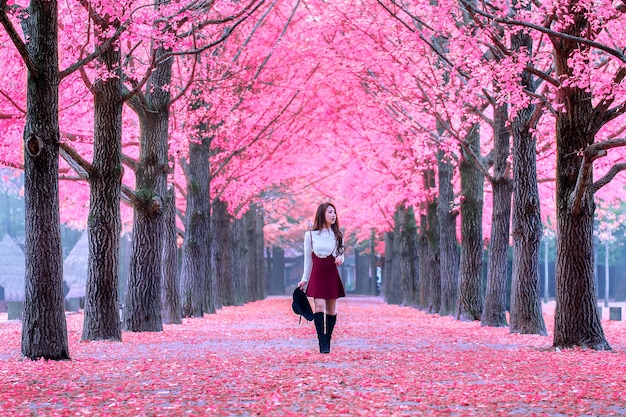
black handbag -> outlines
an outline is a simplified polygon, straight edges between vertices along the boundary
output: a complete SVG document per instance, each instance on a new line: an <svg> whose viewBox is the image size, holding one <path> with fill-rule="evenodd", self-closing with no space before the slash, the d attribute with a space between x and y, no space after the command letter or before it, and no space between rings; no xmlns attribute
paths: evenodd
<svg viewBox="0 0 626 417"><path fill-rule="evenodd" d="M300 316L300 322L303 316L307 321L313 321L313 312L311 306L305 293L300 287L295 287L292 298L292 309L294 313Z"/></svg>

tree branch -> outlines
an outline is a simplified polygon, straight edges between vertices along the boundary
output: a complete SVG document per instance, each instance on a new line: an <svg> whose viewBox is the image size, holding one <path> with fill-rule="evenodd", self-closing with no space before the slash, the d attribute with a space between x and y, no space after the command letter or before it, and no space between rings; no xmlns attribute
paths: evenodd
<svg viewBox="0 0 626 417"><path fill-rule="evenodd" d="M136 172L137 168L137 161L134 159L126 155L122 155L121 160L122 158L122 164L128 167L134 172Z"/></svg>
<svg viewBox="0 0 626 417"><path fill-rule="evenodd" d="M613 165L610 169L602 178L597 181L593 183L591 191L595 194L597 191L612 181L615 176L620 172L626 170L626 163L622 163Z"/></svg>
<svg viewBox="0 0 626 417"><path fill-rule="evenodd" d="M495 22L505 24L505 25L526 27L548 35L547 36L565 39L589 46L603 51L617 58L626 64L626 55L620 51L609 47L601 43L587 39L559 32L537 24L505 18L500 18L490 14L477 8L468 0L460 0L460 3L469 10L486 18Z"/></svg>
<svg viewBox="0 0 626 417"><path fill-rule="evenodd" d="M618 139L590 145L584 150L582 163L578 175L574 190L570 196L570 205L574 214L579 214L581 207L584 194L587 190L588 184L591 178L593 163L596 159L607 155L607 149L626 145L626 139ZM619 171L612 173L614 166L603 178L594 184L589 184L589 191L593 193L598 189L607 184ZM618 167L623 164L617 164Z"/></svg>
<svg viewBox="0 0 626 417"><path fill-rule="evenodd" d="M6 14L6 0L3 0L0 4L0 22L22 58L29 72L36 78L39 74L39 70L31 58L25 43L17 32Z"/></svg>
<svg viewBox="0 0 626 417"><path fill-rule="evenodd" d="M59 145L60 151L60 155L68 164L77 175L82 179L88 181L92 177L93 173L93 169L92 164L83 158L70 146L65 143L61 142Z"/></svg>
<svg viewBox="0 0 626 417"><path fill-rule="evenodd" d="M131 22L131 19L129 19L118 27L116 31L111 37L101 44L99 45L97 49L90 54L83 58L77 61L64 70L59 73L60 80L71 74L75 71L97 58L105 51L112 46L114 42L118 40L125 30L127 29Z"/></svg>
<svg viewBox="0 0 626 417"><path fill-rule="evenodd" d="M139 207L142 203L141 199L137 195L131 188L123 184L122 183L121 192L121 201L132 207Z"/></svg>
<svg viewBox="0 0 626 417"><path fill-rule="evenodd" d="M613 139L595 143L588 146L587 151L591 152L606 151L606 150L618 147L626 146L626 138L619 138L617 139Z"/></svg>

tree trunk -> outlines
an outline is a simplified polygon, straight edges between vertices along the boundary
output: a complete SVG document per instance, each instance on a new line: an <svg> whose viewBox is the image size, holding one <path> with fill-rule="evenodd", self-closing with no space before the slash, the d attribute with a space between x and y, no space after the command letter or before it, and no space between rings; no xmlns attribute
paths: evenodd
<svg viewBox="0 0 626 417"><path fill-rule="evenodd" d="M209 148L204 142L194 142L189 143L189 162L187 166L183 163L187 182L186 193L185 228L185 235L182 250L181 281L181 301L182 313L184 317L202 317L205 312L205 297L207 289L207 279L208 273L206 259L209 255L208 238L210 216L209 199Z"/></svg>
<svg viewBox="0 0 626 417"><path fill-rule="evenodd" d="M454 202L454 193L452 183L454 168L448 156L445 156L442 151L439 151L437 156L439 171L439 195L437 212L439 223L440 265L441 281L440 298L441 302L437 311L441 315L453 315L456 310L458 291L459 267L458 260L456 229L456 214L452 209Z"/></svg>
<svg viewBox="0 0 626 417"><path fill-rule="evenodd" d="M512 221L513 255L511 290L510 325L510 333L547 335L546 328L542 313L539 274L539 256L542 228L536 166L536 140L530 130L531 118L535 111L535 106L531 105L520 110L512 122L513 144L513 214ZM521 31L510 38L514 51L524 47L528 54L532 54L532 37ZM532 91L534 85L528 72L523 72L522 83L524 87Z"/></svg>
<svg viewBox="0 0 626 417"><path fill-rule="evenodd" d="M268 262L271 262L269 270L269 275L270 279L269 284L268 294L273 295L281 295L285 294L285 254L284 249L278 246L274 245L271 250L271 258L268 257Z"/></svg>
<svg viewBox="0 0 626 417"><path fill-rule="evenodd" d="M59 82L58 65L58 6L56 0L31 0L28 15L27 51L39 74L27 73L27 109L24 133L24 151L25 239L25 300L22 321L21 351L23 356L33 360L40 358L58 360L69 359L68 341L64 307L63 280L63 262L61 241L58 190L58 156L59 152L58 91Z"/></svg>
<svg viewBox="0 0 626 417"><path fill-rule="evenodd" d="M479 320L483 310L483 287L482 283L483 259L483 240L482 223L484 176L476 166L465 158L460 162L461 192L462 197L460 205L461 219L461 230L462 240L460 259L459 286L459 299L457 315L457 319L464 321L470 321ZM476 125L467 138L468 143L476 155L480 155L480 130Z"/></svg>
<svg viewBox="0 0 626 417"><path fill-rule="evenodd" d="M222 201L214 201L211 219L212 242L211 249L211 265L212 269L211 273L216 281L217 287L217 302L216 307L235 305L235 299L233 277L233 239L230 224L231 217L228 213L226 203Z"/></svg>
<svg viewBox="0 0 626 417"><path fill-rule="evenodd" d="M88 239L89 245L88 274L85 291L85 302L82 340L121 340L121 329L118 294L121 220L120 207L122 169L122 117L123 103L122 94L121 53L118 45L113 45L103 52L99 60L100 64L108 71L116 76L97 80L93 83L92 90L94 97L94 145L92 169L90 176L90 207L88 219Z"/></svg>
<svg viewBox="0 0 626 417"><path fill-rule="evenodd" d="M141 130L141 152L138 172L136 178L136 189L144 192L140 196L142 202L135 207L129 277L127 286L124 316L124 328L129 331L162 331L161 306L161 261L163 238L163 215L165 194L166 148L161 153L158 149L160 144L162 124L167 124L167 117L157 112L152 115L145 115L140 118Z"/></svg>
<svg viewBox="0 0 626 417"><path fill-rule="evenodd" d="M256 252L255 256L256 268L256 288L255 299L260 300L266 298L267 294L268 281L267 270L265 264L264 252L265 242L264 228L265 224L264 219L264 212L262 206L255 206L255 212L254 223Z"/></svg>
<svg viewBox="0 0 626 417"><path fill-rule="evenodd" d="M403 210L404 219L402 223L403 225L401 232L402 250L402 289L403 305L418 306L419 302L419 273L418 250L418 237L417 228L414 211L411 207Z"/></svg>
<svg viewBox="0 0 626 417"><path fill-rule="evenodd" d="M369 286L369 257L362 254L362 249L357 247L354 251L355 263L355 292L358 294L366 294L368 290Z"/></svg>
<svg viewBox="0 0 626 417"><path fill-rule="evenodd" d="M241 305L245 302L246 290L246 280L248 269L247 263L249 255L247 244L245 227L243 218L233 218L230 223L230 227L232 238L232 263L233 269L232 273L233 291L233 305Z"/></svg>
<svg viewBox="0 0 626 417"><path fill-rule="evenodd" d="M385 233L385 271L382 288L382 292L386 303L393 304L400 304L402 301L400 295L400 274L399 272L400 258L397 252L397 241L401 239L396 234L395 230L392 232ZM396 225L394 229L397 229Z"/></svg>
<svg viewBox="0 0 626 417"><path fill-rule="evenodd" d="M153 72L147 85L143 103L133 105L133 109L138 113L140 126L140 155L136 175L136 182L132 250L129 276L124 315L124 328L130 331L162 331L161 306L161 262L163 235L163 213L166 188L166 175L169 169L168 160L169 94L172 60L168 59L158 65ZM156 55L157 59L166 52L164 48L157 48Z"/></svg>
<svg viewBox="0 0 626 417"><path fill-rule="evenodd" d="M556 122L557 162L556 177L557 236L556 269L556 305L553 343L555 347L566 347L579 346L602 350L610 348L603 331L598 311L596 289L594 279L593 225L595 206L593 194L590 187L593 178L591 174L582 180L583 191L577 199L575 192L578 177L583 165L583 158L580 151L592 144L599 127L595 122L600 118L595 115L592 105L592 94L576 86L560 87L557 93L557 101L565 107L557 113ZM573 41L559 38L554 40L556 78L571 76L573 70L569 66L569 59L575 50L580 51L581 45ZM565 33L580 36L589 29L585 14L581 11L572 17L572 22L565 29Z"/></svg>
<svg viewBox="0 0 626 417"><path fill-rule="evenodd" d="M386 268L385 279L383 282L383 294L386 303L391 304L402 304L401 283L401 257L400 218L400 208L397 208L394 217L394 231L391 233L387 233L386 244Z"/></svg>
<svg viewBox="0 0 626 417"><path fill-rule="evenodd" d="M366 293L373 296L377 295L378 266L378 259L375 250L375 245L376 233L373 228L371 232L370 245L370 267L370 278L368 282L369 286Z"/></svg>
<svg viewBox="0 0 626 417"><path fill-rule="evenodd" d="M244 222L245 232L244 236L247 250L246 271L246 291L245 302L250 302L263 299L265 293L261 290L267 286L263 279L265 270L263 262L263 243L259 246L259 240L263 241L262 228L257 227L262 218L260 206L252 204L244 216ZM259 255L262 259L259 263ZM258 233L261 229L261 234Z"/></svg>
<svg viewBox="0 0 626 417"><path fill-rule="evenodd" d="M494 161L493 178L491 182L493 194L493 202L492 219L487 276L487 284L485 298L485 304L481 318L481 325L499 327L506 326L508 268L507 267L509 246L512 188L512 182L510 178L508 163L508 158L510 154L510 134L506 126L508 109L506 105L497 107L494 113Z"/></svg>
<svg viewBox="0 0 626 417"><path fill-rule="evenodd" d="M430 201L424 202L420 216L419 240L418 251L419 273L420 278L419 285L419 307L430 312L435 312L434 305L440 306L440 285L439 241L437 211L438 201L434 196ZM423 172L424 190L435 189L435 175L434 170L425 170ZM432 291L437 288L437 292Z"/></svg>
<svg viewBox="0 0 626 417"><path fill-rule="evenodd" d="M166 195L164 218L163 248L162 257L162 274L163 280L162 284L161 303L162 320L164 324L181 324L182 322L178 275L178 250L176 224L175 190L172 184L168 189Z"/></svg>

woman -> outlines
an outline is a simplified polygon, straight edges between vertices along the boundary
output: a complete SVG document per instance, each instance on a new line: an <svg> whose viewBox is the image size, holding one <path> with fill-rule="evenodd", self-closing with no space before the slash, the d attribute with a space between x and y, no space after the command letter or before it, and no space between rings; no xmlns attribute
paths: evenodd
<svg viewBox="0 0 626 417"><path fill-rule="evenodd" d="M337 267L344 262L343 235L339 228L335 205L328 203L322 203L317 209L313 230L305 232L304 245L304 270L302 278L298 285L302 289L306 288L306 295L314 298L314 322L318 336L320 353L329 353L331 336L336 322L336 302L338 298L345 296L345 292ZM324 311L327 315L324 321Z"/></svg>

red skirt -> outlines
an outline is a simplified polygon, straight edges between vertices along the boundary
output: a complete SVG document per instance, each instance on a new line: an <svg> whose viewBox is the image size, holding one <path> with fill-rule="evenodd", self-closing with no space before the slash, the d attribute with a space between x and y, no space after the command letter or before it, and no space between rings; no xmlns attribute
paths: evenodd
<svg viewBox="0 0 626 417"><path fill-rule="evenodd" d="M309 297L324 299L336 299L341 297L345 297L345 293L335 260L333 255L323 258L318 257L312 252L312 268L306 292Z"/></svg>

